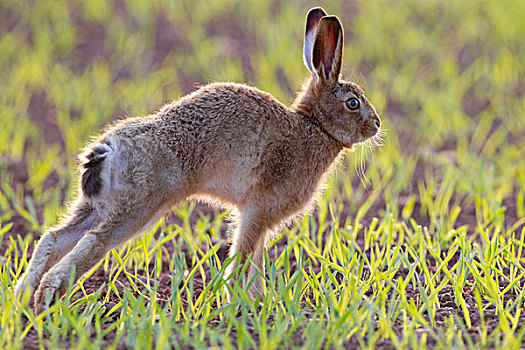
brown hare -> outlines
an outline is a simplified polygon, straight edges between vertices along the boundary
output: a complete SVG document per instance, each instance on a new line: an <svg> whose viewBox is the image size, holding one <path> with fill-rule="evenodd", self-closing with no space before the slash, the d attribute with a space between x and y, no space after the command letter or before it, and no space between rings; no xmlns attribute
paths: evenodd
<svg viewBox="0 0 525 350"><path fill-rule="evenodd" d="M231 257L239 253L242 261L252 253L253 264L248 271L248 278L256 277L250 291L252 295L263 294L263 284L256 269L264 271L264 246L284 221L310 209L327 175L341 157L342 151L379 134L381 123L379 117L358 85L340 79L343 54L343 29L337 16L327 16L322 8L314 8L307 13L304 46L304 61L311 75L290 108L282 104L267 93L246 85L215 82L162 107L155 115L123 119L108 127L105 133L87 147L82 157L80 186L77 198L71 205L68 214L60 225L49 229L40 239L25 273L17 282L14 293L18 297L27 288L33 293L36 312L46 309L46 294L52 296L65 294L71 272L75 270L75 281L91 269L110 251L146 230L171 208L191 197L221 204L239 213L232 236Z"/></svg>

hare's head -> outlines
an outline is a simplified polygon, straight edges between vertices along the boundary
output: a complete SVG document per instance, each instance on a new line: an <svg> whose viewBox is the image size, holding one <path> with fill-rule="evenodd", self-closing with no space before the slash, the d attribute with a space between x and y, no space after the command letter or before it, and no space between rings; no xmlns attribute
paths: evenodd
<svg viewBox="0 0 525 350"><path fill-rule="evenodd" d="M343 28L338 18L334 16L327 16L324 10L320 8L314 8L309 11L306 20L306 26L304 46L304 62L312 75L305 85L302 92L297 98L294 104L296 111L305 114L344 146L350 148L353 144L365 141L379 134L381 126L381 122L374 108L365 96L363 91L357 84L340 79L343 53Z"/></svg>

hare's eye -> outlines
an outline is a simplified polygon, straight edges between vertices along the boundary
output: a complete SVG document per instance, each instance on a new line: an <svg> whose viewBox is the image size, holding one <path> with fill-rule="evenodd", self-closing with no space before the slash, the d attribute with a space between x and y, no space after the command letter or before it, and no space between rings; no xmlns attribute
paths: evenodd
<svg viewBox="0 0 525 350"><path fill-rule="evenodd" d="M351 110L356 110L358 109L360 104L359 105L359 100L356 98L351 98L347 100L346 103L347 108Z"/></svg>

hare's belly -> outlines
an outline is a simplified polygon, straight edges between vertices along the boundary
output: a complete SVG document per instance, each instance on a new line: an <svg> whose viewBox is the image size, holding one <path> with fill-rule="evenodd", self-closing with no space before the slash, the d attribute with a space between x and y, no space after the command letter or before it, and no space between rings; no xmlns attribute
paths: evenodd
<svg viewBox="0 0 525 350"><path fill-rule="evenodd" d="M248 173L243 173L235 169L223 169L212 174L208 177L202 186L199 191L199 195L211 196L235 204L240 204L246 196L252 186L254 185L255 181Z"/></svg>

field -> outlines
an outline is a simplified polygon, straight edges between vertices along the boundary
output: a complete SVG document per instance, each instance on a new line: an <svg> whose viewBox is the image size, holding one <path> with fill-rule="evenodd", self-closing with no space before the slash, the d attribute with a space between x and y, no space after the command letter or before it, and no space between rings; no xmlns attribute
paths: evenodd
<svg viewBox="0 0 525 350"><path fill-rule="evenodd" d="M310 1L114 0L0 0L0 348L106 348L111 349L178 348L308 348L495 348L516 349L525 347L525 19L525 2L521 0L405 0ZM301 60L306 10L319 5L340 18L345 28L344 76L360 84L381 115L386 133L382 147L357 147L329 179L327 190L313 213L287 224L278 238L267 248L266 297L252 301L239 284L232 289L232 302L228 302L223 289L229 231L228 212L190 201L166 217L152 230L110 254L48 311L37 316L28 306L29 299L15 304L12 288L29 261L36 239L64 213L68 201L74 198L78 184L77 153L104 124L127 115L145 115L210 81L241 81L267 91L286 104L290 104L308 73Z"/></svg>

